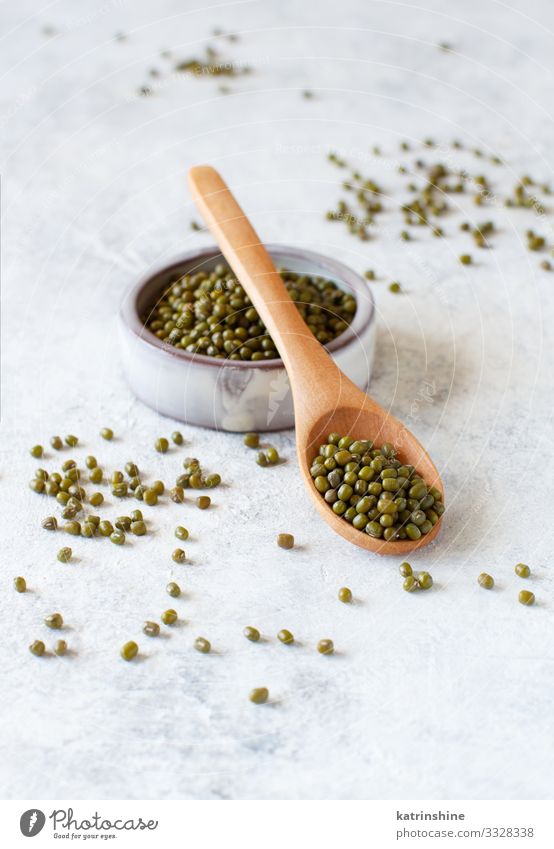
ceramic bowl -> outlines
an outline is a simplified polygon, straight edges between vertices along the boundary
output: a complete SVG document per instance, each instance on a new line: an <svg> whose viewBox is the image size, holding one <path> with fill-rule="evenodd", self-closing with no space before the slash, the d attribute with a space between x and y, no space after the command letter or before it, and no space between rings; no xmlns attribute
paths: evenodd
<svg viewBox="0 0 554 849"><path fill-rule="evenodd" d="M191 271L211 271L222 259L219 249L213 246L179 256L169 263L146 274L128 293L121 306L119 327L122 362L128 383L137 397L160 413L189 424L235 432L279 430L294 427L293 403L287 375L281 359L254 362L217 359L206 355L189 353L163 342L144 326L142 319L166 287L177 277ZM314 252L280 245L266 245L275 265L296 272L322 276L332 280L341 288L355 294L358 309L350 327L326 347L341 369L361 388L366 388L371 375L375 335L375 307L368 284L360 275L339 262Z"/></svg>

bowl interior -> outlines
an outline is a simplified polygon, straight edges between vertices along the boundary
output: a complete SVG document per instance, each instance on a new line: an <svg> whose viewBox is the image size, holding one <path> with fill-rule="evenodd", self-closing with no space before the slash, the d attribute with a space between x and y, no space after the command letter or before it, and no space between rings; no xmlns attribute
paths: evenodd
<svg viewBox="0 0 554 849"><path fill-rule="evenodd" d="M144 320L163 292L176 278L188 273L203 271L210 272L219 263L226 262L216 245L186 254L151 272L141 279L124 302L121 315L125 324L146 343L185 360L213 364L219 367L229 365L235 368L269 368L282 365L281 359L250 361L219 359L202 354L186 352L159 339L144 324ZM357 308L352 322L346 330L325 347L331 352L336 351L356 338L374 318L374 303L368 284L360 275L341 263L315 252L279 245L265 245L277 268L283 267L290 271L324 277L332 281L340 288L353 294L356 298Z"/></svg>

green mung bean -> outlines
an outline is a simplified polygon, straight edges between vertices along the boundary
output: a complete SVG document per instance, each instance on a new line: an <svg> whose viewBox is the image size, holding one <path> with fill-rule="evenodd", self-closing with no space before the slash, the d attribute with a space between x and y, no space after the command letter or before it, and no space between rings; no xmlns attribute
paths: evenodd
<svg viewBox="0 0 554 849"><path fill-rule="evenodd" d="M274 446L269 446L266 452L266 456L268 461L272 466L278 463L280 459L279 454L277 450Z"/></svg>
<svg viewBox="0 0 554 849"><path fill-rule="evenodd" d="M50 442L51 447L55 450L61 450L63 447L63 443L62 439L58 436L55 436L51 437Z"/></svg>
<svg viewBox="0 0 554 849"><path fill-rule="evenodd" d="M54 646L54 653L58 656L65 656L67 652L67 644L65 640L61 639L57 640Z"/></svg>
<svg viewBox="0 0 554 849"><path fill-rule="evenodd" d="M482 588L488 589L492 589L494 586L494 581L493 577L489 574L484 572L479 575L477 580L479 584Z"/></svg>
<svg viewBox="0 0 554 849"><path fill-rule="evenodd" d="M530 576L531 571L528 565L521 563L517 563L514 570L519 577L526 578Z"/></svg>
<svg viewBox="0 0 554 849"><path fill-rule="evenodd" d="M166 589L167 593L172 597L176 598L181 595L181 590L179 586L176 582L171 582L167 584Z"/></svg>
<svg viewBox="0 0 554 849"><path fill-rule="evenodd" d="M177 612L173 609L168 609L162 613L161 618L162 622L167 625L174 625L178 618Z"/></svg>
<svg viewBox="0 0 554 849"><path fill-rule="evenodd" d="M250 701L256 704L263 704L267 702L269 695L269 690L265 687L258 687L260 688L255 688L250 692L249 697Z"/></svg>
<svg viewBox="0 0 554 849"><path fill-rule="evenodd" d="M59 613L54 613L47 616L44 620L44 624L48 627L52 629L58 630L63 627L63 616Z"/></svg>
<svg viewBox="0 0 554 849"><path fill-rule="evenodd" d="M280 533L277 537L277 544L280 548L287 549L292 549L294 546L294 535L287 533Z"/></svg>
<svg viewBox="0 0 554 849"><path fill-rule="evenodd" d="M201 637L197 637L194 642L194 648L201 653L209 653L211 650L211 643L205 638Z"/></svg>
<svg viewBox="0 0 554 849"><path fill-rule="evenodd" d="M420 588L424 590L429 588L433 585L433 581L432 576L427 571L422 571L417 574L417 580Z"/></svg>
<svg viewBox="0 0 554 849"><path fill-rule="evenodd" d="M397 458L394 446L386 443L377 449L369 439L357 439L332 433L327 438L327 442L319 447L319 453L313 458L310 471L315 486L334 512L358 530L378 539L389 541L409 539L416 541L433 529L444 511L441 492L436 488L429 488L411 465L402 464Z"/></svg>
<svg viewBox="0 0 554 849"><path fill-rule="evenodd" d="M72 549L69 547L62 547L57 554L57 559L63 563L67 563L71 560L72 556Z"/></svg>
<svg viewBox="0 0 554 849"><path fill-rule="evenodd" d="M250 432L245 434L243 439L244 445L250 448L258 448L259 444L259 435L254 432Z"/></svg>
<svg viewBox="0 0 554 849"><path fill-rule="evenodd" d="M19 577L14 578L14 588L18 593L22 593L26 592L27 586L25 578L21 576L17 576Z"/></svg>
<svg viewBox="0 0 554 849"><path fill-rule="evenodd" d="M169 495L171 500L175 503L183 503L185 500L185 494L183 488L179 486L175 486L170 490Z"/></svg>
<svg viewBox="0 0 554 849"><path fill-rule="evenodd" d="M103 536L110 536L114 531L112 523L108 520L101 520L98 526L99 533Z"/></svg>
<svg viewBox="0 0 554 849"><path fill-rule="evenodd" d="M138 646L136 642L132 641L128 641L121 647L120 654L123 659L127 661L130 661L135 658L138 652Z"/></svg>
<svg viewBox="0 0 554 849"><path fill-rule="evenodd" d="M124 532L120 530L114 530L110 535L110 539L114 544L119 545L124 545L126 537Z"/></svg>
<svg viewBox="0 0 554 849"><path fill-rule="evenodd" d="M320 639L317 645L317 650L320 654L329 655L334 653L334 642L330 639Z"/></svg>
<svg viewBox="0 0 554 849"><path fill-rule="evenodd" d="M37 444L30 449L30 454L35 458L41 458L43 455L43 449L42 445L38 444Z"/></svg>
<svg viewBox="0 0 554 849"><path fill-rule="evenodd" d="M177 563L183 563L186 559L186 555L184 550L180 548L176 548L172 553L172 560Z"/></svg>
<svg viewBox="0 0 554 849"><path fill-rule="evenodd" d="M200 496L195 499L195 502L198 508L203 510L209 508L211 504L211 500L209 496Z"/></svg>
<svg viewBox="0 0 554 849"><path fill-rule="evenodd" d="M528 606L535 604L535 595L531 591L525 590L521 590L518 595L518 599L521 604Z"/></svg>
<svg viewBox="0 0 554 849"><path fill-rule="evenodd" d="M108 427L103 427L100 431L100 435L104 440L109 441L113 439L114 433L112 429Z"/></svg>
<svg viewBox="0 0 554 849"><path fill-rule="evenodd" d="M139 536L145 535L147 533L147 529L144 521L142 520L131 521L130 530L134 535Z"/></svg>
<svg viewBox="0 0 554 849"><path fill-rule="evenodd" d="M412 592L420 588L417 579L413 575L409 575L404 579L403 586L404 590L408 592Z"/></svg>
<svg viewBox="0 0 554 849"><path fill-rule="evenodd" d="M352 602L352 591L347 587L340 587L338 594L338 599L344 603L348 603Z"/></svg>
<svg viewBox="0 0 554 849"><path fill-rule="evenodd" d="M40 657L44 655L45 649L45 645L43 641L39 640L35 640L29 647L30 652L36 656Z"/></svg>
<svg viewBox="0 0 554 849"><path fill-rule="evenodd" d="M158 502L158 496L155 490L150 488L144 490L142 494L142 498L147 505L152 506L156 505ZM139 487L134 493L137 494Z"/></svg>
<svg viewBox="0 0 554 849"><path fill-rule="evenodd" d="M243 631L244 636L249 640L253 642L258 642L260 638L260 633L257 628L250 626L246 626Z"/></svg>
<svg viewBox="0 0 554 849"><path fill-rule="evenodd" d="M160 627L158 623L150 621L145 621L143 628L143 633L149 636L158 636L160 632Z"/></svg>

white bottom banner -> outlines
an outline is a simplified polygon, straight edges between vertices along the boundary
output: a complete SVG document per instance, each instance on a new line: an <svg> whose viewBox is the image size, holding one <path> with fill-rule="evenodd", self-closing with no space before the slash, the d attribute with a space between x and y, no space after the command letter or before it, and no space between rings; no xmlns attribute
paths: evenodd
<svg viewBox="0 0 554 849"><path fill-rule="evenodd" d="M553 803L549 801L231 801L86 800L75 801L0 801L0 845L6 847L80 844L98 846L108 843L117 847L173 845L201 849L211 849L240 841L242 845L276 849L315 846L319 849L329 849L344 845L351 849L385 849L392 847L492 847L529 847L547 849L554 848ZM29 844L29 838L36 838L36 844Z"/></svg>

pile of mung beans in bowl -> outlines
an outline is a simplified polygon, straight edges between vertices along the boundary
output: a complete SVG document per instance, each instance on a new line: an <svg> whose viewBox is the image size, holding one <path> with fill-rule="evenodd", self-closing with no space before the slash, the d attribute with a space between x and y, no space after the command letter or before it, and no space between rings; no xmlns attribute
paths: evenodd
<svg viewBox="0 0 554 849"><path fill-rule="evenodd" d="M294 426L294 410L286 371L270 337L247 296L216 246L189 253L145 275L124 299L120 313L120 350L128 383L139 398L159 412L187 423L235 432L279 430ZM267 245L268 251L306 322L318 340L328 349L339 366L360 388L366 388L371 374L375 334L375 313L373 299L366 280L343 264L313 252L285 246Z"/></svg>

